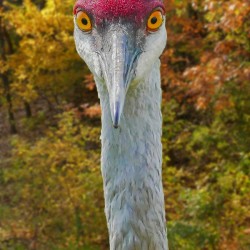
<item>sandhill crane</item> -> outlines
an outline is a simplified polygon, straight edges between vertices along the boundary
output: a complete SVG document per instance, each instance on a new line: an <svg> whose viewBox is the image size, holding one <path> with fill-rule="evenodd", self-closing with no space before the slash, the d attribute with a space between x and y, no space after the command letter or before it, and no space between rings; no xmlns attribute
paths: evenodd
<svg viewBox="0 0 250 250"><path fill-rule="evenodd" d="M166 44L167 36L165 26L164 7L161 0L78 0L74 7L74 20L75 26L74 35L77 52L87 64L94 76L102 109L102 129L101 136L102 148L101 167L104 185L105 211L109 232L110 250L168 250L167 242L161 167L162 163L162 147L161 143L162 125L161 102L160 65L159 58Z"/></svg>

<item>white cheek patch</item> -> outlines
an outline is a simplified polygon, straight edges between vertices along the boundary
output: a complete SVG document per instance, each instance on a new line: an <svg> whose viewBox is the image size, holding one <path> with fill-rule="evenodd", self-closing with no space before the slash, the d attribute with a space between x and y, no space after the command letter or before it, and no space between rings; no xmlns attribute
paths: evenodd
<svg viewBox="0 0 250 250"><path fill-rule="evenodd" d="M159 31L156 32L148 35L145 40L144 50L140 57L139 58L136 70L136 78L141 79L143 79L149 72L150 74L150 68L151 70L153 64L155 63L162 53L166 45L167 37L167 31L166 33L165 25L163 24Z"/></svg>
<svg viewBox="0 0 250 250"><path fill-rule="evenodd" d="M93 40L86 34L85 34L76 27L75 28L74 37L75 39L76 49L81 58L83 59L89 68L92 73L98 78L102 78L101 65L100 67L99 57L94 48L93 47Z"/></svg>

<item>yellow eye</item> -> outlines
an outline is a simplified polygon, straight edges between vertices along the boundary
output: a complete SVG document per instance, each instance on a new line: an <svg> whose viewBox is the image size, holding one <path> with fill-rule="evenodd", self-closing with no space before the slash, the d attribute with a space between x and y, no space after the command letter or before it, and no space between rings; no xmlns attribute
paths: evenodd
<svg viewBox="0 0 250 250"><path fill-rule="evenodd" d="M150 31L155 31L162 25L163 21L163 16L161 11L157 10L153 12L149 17L147 23L147 29Z"/></svg>
<svg viewBox="0 0 250 250"><path fill-rule="evenodd" d="M77 19L77 24L80 29L85 32L91 31L92 29L92 24L90 18L85 12L81 11L80 10L77 14L76 21Z"/></svg>

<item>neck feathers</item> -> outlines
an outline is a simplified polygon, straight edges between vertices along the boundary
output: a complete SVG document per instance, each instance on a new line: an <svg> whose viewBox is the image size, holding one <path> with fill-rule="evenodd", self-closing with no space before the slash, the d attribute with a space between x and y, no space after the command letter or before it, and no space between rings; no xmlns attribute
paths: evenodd
<svg viewBox="0 0 250 250"><path fill-rule="evenodd" d="M97 85L102 108L102 172L104 183L105 205L105 211L108 224L110 239L110 249L125 250L143 249L154 250L167 250L167 245L166 230L161 170L162 156L161 133L162 129L161 104L161 88L160 83L159 60L154 66L151 72L145 80L135 86L131 86L127 94L120 128L114 129L112 124L109 105L108 94L103 84L97 82Z"/></svg>

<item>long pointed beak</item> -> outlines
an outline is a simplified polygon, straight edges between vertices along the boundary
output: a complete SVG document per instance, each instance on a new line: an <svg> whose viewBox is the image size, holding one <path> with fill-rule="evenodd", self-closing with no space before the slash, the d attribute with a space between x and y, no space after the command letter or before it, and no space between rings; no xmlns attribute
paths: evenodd
<svg viewBox="0 0 250 250"><path fill-rule="evenodd" d="M129 36L123 31L118 29L109 32L109 36L107 49L99 53L101 60L102 68L104 73L104 77L108 90L109 94L110 108L112 120L114 128L118 128L119 127L125 101L127 90L133 76L133 68L135 64L137 58L139 54L139 49L134 49L134 45Z"/></svg>

